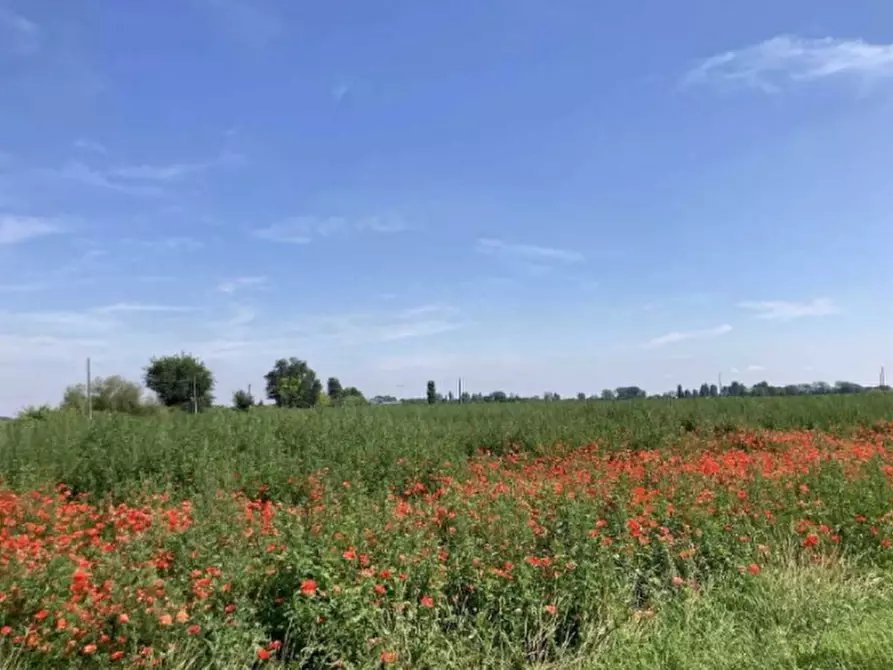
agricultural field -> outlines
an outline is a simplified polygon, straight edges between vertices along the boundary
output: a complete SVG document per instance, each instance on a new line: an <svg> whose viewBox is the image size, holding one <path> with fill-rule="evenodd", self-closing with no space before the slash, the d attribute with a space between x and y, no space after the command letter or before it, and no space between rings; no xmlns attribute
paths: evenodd
<svg viewBox="0 0 893 670"><path fill-rule="evenodd" d="M0 662L3 668L159 667L172 668L888 668L893 645L893 396L881 393L857 396L540 403L505 405L222 411L143 418L57 413L45 419L5 422L0 428Z"/></svg>

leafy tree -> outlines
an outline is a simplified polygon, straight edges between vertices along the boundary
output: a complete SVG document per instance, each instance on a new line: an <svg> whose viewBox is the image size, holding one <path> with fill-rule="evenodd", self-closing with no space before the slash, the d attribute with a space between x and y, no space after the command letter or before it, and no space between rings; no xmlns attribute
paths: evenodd
<svg viewBox="0 0 893 670"><path fill-rule="evenodd" d="M586 394L582 392L579 392L577 395L577 400L580 401L585 401L586 399Z"/></svg>
<svg viewBox="0 0 893 670"><path fill-rule="evenodd" d="M212 390L215 382L212 374L202 361L191 355L183 353L178 355L152 359L146 369L144 379L145 385L157 395L162 404L168 407L178 407L189 411L196 405L199 409L205 409L211 406L213 402Z"/></svg>
<svg viewBox="0 0 893 670"><path fill-rule="evenodd" d="M265 375L267 397L275 402L278 407L293 408L309 408L317 405L322 389L322 385L315 372L308 365L306 361L292 357L288 359L280 359L276 361L273 368Z"/></svg>
<svg viewBox="0 0 893 670"><path fill-rule="evenodd" d="M246 411L253 407L255 403L253 396L247 390L238 390L233 395L233 405L236 410Z"/></svg>
<svg viewBox="0 0 893 670"><path fill-rule="evenodd" d="M683 388L681 384L677 385L676 397L680 399L684 398L685 394Z"/></svg>
<svg viewBox="0 0 893 670"><path fill-rule="evenodd" d="M341 405L366 405L368 402L365 397L356 386L349 386L341 392Z"/></svg>
<svg viewBox="0 0 893 670"><path fill-rule="evenodd" d="M339 404L343 396L343 388L338 378L334 377L329 377L327 381L326 393L333 404Z"/></svg>
<svg viewBox="0 0 893 670"><path fill-rule="evenodd" d="M710 389L708 383L703 383L700 388L698 393L699 397L708 397L710 394Z"/></svg>
<svg viewBox="0 0 893 670"><path fill-rule="evenodd" d="M616 396L615 392L611 389L605 389L601 391L601 400L615 400Z"/></svg>
<svg viewBox="0 0 893 670"><path fill-rule="evenodd" d="M428 404L435 404L437 400L437 395L435 382L432 380L427 381L427 389L426 396Z"/></svg>
<svg viewBox="0 0 893 670"><path fill-rule="evenodd" d="M92 410L99 412L119 412L137 415L152 412L157 407L143 399L143 389L136 383L128 381L119 376L111 376L107 378L97 378L91 383L90 394L92 398ZM77 384L66 388L60 408L66 410L73 410L82 413L87 413L87 390L85 384Z"/></svg>
<svg viewBox="0 0 893 670"><path fill-rule="evenodd" d="M616 396L618 400L626 400L630 399L643 398L647 396L646 392L642 389L636 386L631 386L627 387L618 387L616 390Z"/></svg>
<svg viewBox="0 0 893 670"><path fill-rule="evenodd" d="M711 384L709 388L709 396L712 397L716 397L719 395L719 391L717 385L715 384Z"/></svg>

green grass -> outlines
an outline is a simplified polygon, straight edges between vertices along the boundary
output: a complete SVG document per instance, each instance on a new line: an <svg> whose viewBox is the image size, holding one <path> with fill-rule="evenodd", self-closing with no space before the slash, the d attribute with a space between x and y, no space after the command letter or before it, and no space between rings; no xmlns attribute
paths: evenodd
<svg viewBox="0 0 893 670"><path fill-rule="evenodd" d="M94 584L115 583L112 599L95 603L98 625L112 629L117 613L102 609L115 601L132 614L130 659L144 643L155 645L167 669L251 669L257 651L273 640L284 641L283 667L322 669L339 657L348 668L382 668L381 650L400 650L394 668L539 668L543 670L888 668L893 654L893 554L880 543L893 536L890 424L871 432L872 424L893 422L893 394L855 396L380 407L286 411L264 408L245 413L217 410L196 416L174 413L148 418L97 414L92 422L72 413L0 424L0 474L9 490L0 499L0 541L7 570L0 570L0 618L16 632L0 638L0 668L105 667L107 650L91 657L81 651L95 631L78 638L72 654L64 645L71 633L52 630L56 616L75 617L67 607L77 556L89 558ZM741 427L863 436L850 442L878 447L873 461L860 460L850 452L839 461L816 458L805 470L784 469L785 458L837 447L823 435L776 433L773 441L742 440ZM722 459L723 451L780 457L780 479L710 473L678 465L688 457ZM151 510L153 524L143 532L120 536L111 520L110 498L130 511ZM41 607L52 611L43 634L54 650L43 657L25 648L25 635ZM193 578L211 565L223 572L211 600L193 601ZM131 586L149 587L163 580L166 604L145 610ZM186 635L186 625L160 625L160 614L184 607L202 635ZM554 456L535 465L532 459L468 459L480 450ZM86 504L41 494L61 481L85 496ZM187 530L168 527L169 514L187 500L192 522ZM654 520L649 542L642 545L627 523L633 518ZM567 568L560 576L548 577L529 557L550 557ZM36 567L16 566L22 546L52 558ZM262 527L258 494L277 503L270 527ZM370 557L373 574L363 576L357 559L343 556L349 546ZM425 484L425 494L405 496L415 515L398 512L401 491ZM71 537L102 519L101 542L80 534L76 551ZM802 520L823 537L816 551L805 546ZM301 595L307 578L319 580L319 597ZM516 565L513 580L493 572L510 560ZM656 504L635 502L648 489L660 490ZM152 564L162 548L171 557L167 568ZM645 465L609 479L627 461ZM426 593L435 596L433 610L419 605ZM373 591L374 582L387 582L386 596ZM602 451L624 453L625 458L603 459ZM224 615L226 603L238 604L233 617ZM706 487L714 494L708 503L698 501ZM594 442L600 451L569 449ZM675 464L658 469L654 456ZM663 544L663 526L676 537ZM597 527L614 539L591 535Z"/></svg>
<svg viewBox="0 0 893 670"><path fill-rule="evenodd" d="M448 460L458 464L481 448L500 453L510 447L541 454L560 441L576 447L595 440L606 448L649 449L672 444L696 429L703 435L718 435L738 427L786 429L799 428L843 432L881 420L893 419L893 394L869 394L858 396L674 400L619 402L574 402L480 405L406 406L283 411L264 408L247 413L219 410L195 416L176 413L150 418L98 414L91 423L76 414L55 413L45 420L7 422L0 426L0 474L11 487L23 488L58 481L95 496L124 495L136 488L173 489L185 495L223 488L269 486L272 495L294 490L287 480L327 468L332 479L358 481L372 491L380 488L396 474L412 480Z"/></svg>

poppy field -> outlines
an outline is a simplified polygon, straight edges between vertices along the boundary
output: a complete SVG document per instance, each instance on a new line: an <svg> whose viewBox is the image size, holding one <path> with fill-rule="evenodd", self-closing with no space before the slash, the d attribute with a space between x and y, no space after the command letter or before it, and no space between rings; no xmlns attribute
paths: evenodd
<svg viewBox="0 0 893 670"><path fill-rule="evenodd" d="M893 401L878 397L572 403L504 408L434 408L232 412L158 419L58 417L0 427L0 665L5 667L336 668L614 668L693 667L884 668L893 650Z"/></svg>

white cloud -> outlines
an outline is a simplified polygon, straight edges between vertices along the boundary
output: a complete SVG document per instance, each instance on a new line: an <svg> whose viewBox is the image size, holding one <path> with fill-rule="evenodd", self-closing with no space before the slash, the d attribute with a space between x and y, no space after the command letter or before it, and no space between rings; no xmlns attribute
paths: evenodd
<svg viewBox="0 0 893 670"><path fill-rule="evenodd" d="M417 307L394 311L356 312L350 313L307 315L299 319L291 330L305 338L326 341L337 341L343 344L356 344L393 341L437 335L463 327L467 322L458 319L458 310L449 306L437 305L423 305Z"/></svg>
<svg viewBox="0 0 893 670"><path fill-rule="evenodd" d="M781 301L748 301L740 302L737 306L755 313L756 318L772 320L791 320L804 317L833 315L839 313L839 309L829 298L817 298L807 302Z"/></svg>
<svg viewBox="0 0 893 670"><path fill-rule="evenodd" d="M150 165L146 164L114 168L109 171L110 176L126 180L167 182L176 181L188 176L217 167L237 165L244 161L244 157L239 154L231 153L223 153L219 157L207 161L187 163L177 163L161 165Z"/></svg>
<svg viewBox="0 0 893 670"><path fill-rule="evenodd" d="M195 310L191 307L154 304L134 303L123 302L94 308L90 311L99 314L132 313L167 313L190 312Z"/></svg>
<svg viewBox="0 0 893 670"><path fill-rule="evenodd" d="M249 47L258 48L266 46L278 37L282 32L284 25L281 19L270 9L270 3L257 2L253 0L202 0L204 4L210 9L212 17L216 20L220 28L227 33L234 39Z"/></svg>
<svg viewBox="0 0 893 670"><path fill-rule="evenodd" d="M408 231L412 228L400 218L375 217L353 220L337 217L321 218L309 216L302 216L287 219L253 231L256 237L270 241L289 244L308 244L317 238L348 234L354 232L368 232L382 234L390 234Z"/></svg>
<svg viewBox="0 0 893 670"><path fill-rule="evenodd" d="M38 25L24 16L4 7L0 7L0 53L7 51L15 55L23 56L31 54L39 50L40 30Z"/></svg>
<svg viewBox="0 0 893 670"><path fill-rule="evenodd" d="M756 364L752 364L747 366L746 371L749 372L756 372L765 371L766 369L764 366Z"/></svg>
<svg viewBox="0 0 893 670"><path fill-rule="evenodd" d="M573 263L582 261L585 257L580 253L575 251L535 245L509 243L498 239L483 238L478 240L475 249L479 253L513 258L526 261Z"/></svg>
<svg viewBox="0 0 893 670"><path fill-rule="evenodd" d="M105 172L91 168L79 162L72 162L60 168L49 169L42 171L45 175L52 178L76 182L81 184L134 196L147 197L157 197L163 195L164 191L157 186L150 184L143 184L124 182L113 179Z"/></svg>
<svg viewBox="0 0 893 670"><path fill-rule="evenodd" d="M350 92L351 88L349 84L344 83L340 83L332 88L331 91L332 96L335 101L340 103L349 92Z"/></svg>
<svg viewBox="0 0 893 670"><path fill-rule="evenodd" d="M45 283L31 282L33 283L7 284L0 284L0 293L25 293L39 291L46 289L49 285Z"/></svg>
<svg viewBox="0 0 893 670"><path fill-rule="evenodd" d="M61 228L55 223L46 219L0 214L0 245L11 245L21 243L36 238L61 232Z"/></svg>
<svg viewBox="0 0 893 670"><path fill-rule="evenodd" d="M653 339L646 344L646 348L656 348L670 344L688 340L712 338L726 334L733 330L731 325L724 324L714 328L681 332L675 331Z"/></svg>
<svg viewBox="0 0 893 670"><path fill-rule="evenodd" d="M139 246L154 250L169 251L184 249L195 249L203 247L203 243L193 238L173 236L150 240L136 240L130 239L122 240L122 242Z"/></svg>
<svg viewBox="0 0 893 670"><path fill-rule="evenodd" d="M91 140L83 138L80 138L74 141L73 146L77 149L82 151L95 153L104 155L108 153L108 149L101 143Z"/></svg>
<svg viewBox="0 0 893 670"><path fill-rule="evenodd" d="M248 276L244 277L237 277L220 282L217 287L220 292L227 293L233 293L239 290L244 289L256 288L265 286L268 282L268 278L264 276Z"/></svg>
<svg viewBox="0 0 893 670"><path fill-rule="evenodd" d="M688 84L726 82L758 88L767 92L778 90L781 85L817 81L834 77L847 77L870 80L893 76L893 44L871 44L859 39L849 40L830 38L813 39L784 35L735 51L730 51L710 57L691 70L684 79Z"/></svg>

